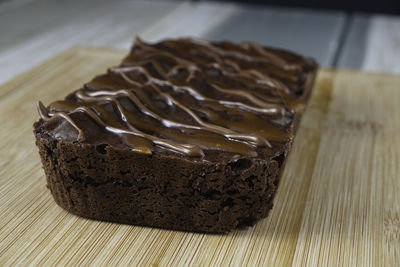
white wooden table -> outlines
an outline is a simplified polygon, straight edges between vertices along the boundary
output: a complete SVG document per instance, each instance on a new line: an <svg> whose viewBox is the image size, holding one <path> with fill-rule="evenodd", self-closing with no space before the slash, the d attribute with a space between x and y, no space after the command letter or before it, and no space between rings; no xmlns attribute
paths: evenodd
<svg viewBox="0 0 400 267"><path fill-rule="evenodd" d="M379 15L355 14L350 15L344 12L245 5L236 3L200 1L187 1L143 0L139 1L119 0L115 1L101 0L82 0L63 1L41 0L0 0L0 67L0 84L40 63L61 51L76 45L109 47L128 50L136 34L146 40L153 41L167 37L191 36L217 40L226 39L236 41L252 40L267 45L277 46L289 49L314 57L322 66L358 69L369 71L400 73L400 17Z"/></svg>

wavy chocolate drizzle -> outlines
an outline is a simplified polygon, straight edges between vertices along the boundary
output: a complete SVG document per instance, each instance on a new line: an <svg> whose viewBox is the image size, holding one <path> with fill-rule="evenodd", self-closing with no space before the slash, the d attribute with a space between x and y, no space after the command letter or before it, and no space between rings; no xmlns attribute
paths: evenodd
<svg viewBox="0 0 400 267"><path fill-rule="evenodd" d="M271 147L271 142L283 142L292 136L290 124L294 113L301 112L304 106L300 92L304 82L300 79L302 71L307 67L304 59L290 53L268 49L252 43L244 43L236 45L227 42L218 43L189 39L169 40L151 45L137 39L131 52L119 67L109 68L109 73L97 77L62 101L53 102L47 109L40 101L37 108L42 119L49 123L57 119L67 121L77 132L77 140L81 142L87 141L85 136L90 129L76 121L75 115L84 114L90 118L105 132L119 137L126 146L140 153L151 154L156 147L177 153L195 157L204 157L204 151L219 150L255 157L258 148Z"/></svg>

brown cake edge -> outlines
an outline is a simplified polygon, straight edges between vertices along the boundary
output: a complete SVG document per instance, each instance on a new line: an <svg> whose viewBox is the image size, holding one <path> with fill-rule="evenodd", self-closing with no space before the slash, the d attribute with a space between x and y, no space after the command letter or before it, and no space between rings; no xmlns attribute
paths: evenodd
<svg viewBox="0 0 400 267"><path fill-rule="evenodd" d="M263 160L242 159L238 161L224 164L197 163L178 158L154 155L150 156L116 149L108 146L105 150L93 145L67 143L56 139L45 133L39 121L35 126L35 135L47 181L47 185L57 204L69 212L83 217L105 221L178 230L213 233L225 233L239 227L254 225L260 219L266 217L271 209L287 152L286 148L273 159Z"/></svg>

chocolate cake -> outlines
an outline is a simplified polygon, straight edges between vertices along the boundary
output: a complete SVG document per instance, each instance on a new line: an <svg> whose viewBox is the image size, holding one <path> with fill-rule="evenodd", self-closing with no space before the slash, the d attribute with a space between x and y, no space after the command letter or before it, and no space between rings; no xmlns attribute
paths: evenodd
<svg viewBox="0 0 400 267"><path fill-rule="evenodd" d="M249 226L266 217L273 205L273 200L300 118L310 94L317 67L313 60L282 50L264 47L248 42L239 44L188 39L166 40L151 45L137 39L129 54L120 65L109 69L107 73L96 77L60 101L55 102L46 107L39 101L38 108L41 119L34 124L34 132L47 180L47 184L57 204L71 213L88 218L121 223L197 232L224 233L239 227Z"/></svg>

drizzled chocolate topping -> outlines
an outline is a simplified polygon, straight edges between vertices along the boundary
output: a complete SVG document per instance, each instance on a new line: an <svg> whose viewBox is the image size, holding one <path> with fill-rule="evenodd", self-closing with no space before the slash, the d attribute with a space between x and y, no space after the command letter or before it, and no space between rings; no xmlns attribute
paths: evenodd
<svg viewBox="0 0 400 267"><path fill-rule="evenodd" d="M262 47L253 43L244 43L237 45L228 42L216 43L190 39L168 40L155 44L149 44L137 39L130 53L118 67L110 68L108 73L97 77L80 89L71 94L65 100L53 102L47 109L40 101L38 105L38 111L50 131L57 137L67 140L100 144L106 140L113 140L109 144L147 154L152 154L155 149L159 149L188 156L202 158L208 151L219 150L252 157L256 157L259 148L269 148L275 143L281 143L292 137L292 120L295 113L301 113L304 107L302 92L307 75L315 66L314 62L288 52Z"/></svg>

